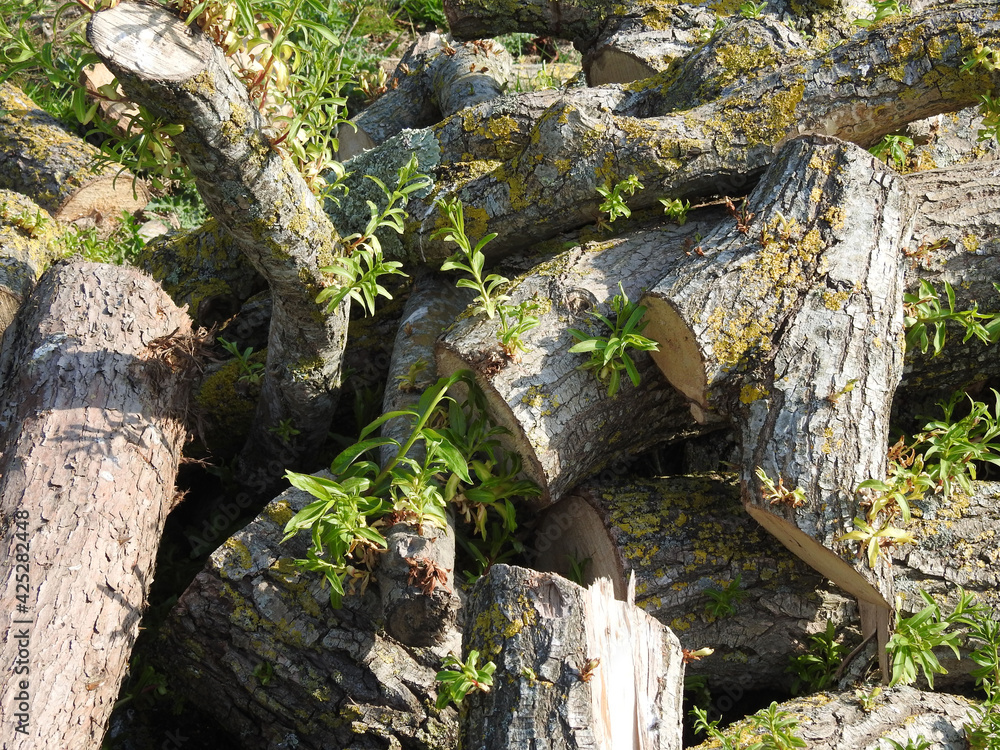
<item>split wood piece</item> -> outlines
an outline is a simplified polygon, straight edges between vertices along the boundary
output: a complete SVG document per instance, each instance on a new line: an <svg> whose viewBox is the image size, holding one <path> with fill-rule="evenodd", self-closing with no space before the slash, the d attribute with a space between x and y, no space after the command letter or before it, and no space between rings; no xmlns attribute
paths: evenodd
<svg viewBox="0 0 1000 750"><path fill-rule="evenodd" d="M444 259L452 251L447 243L431 237L444 220L436 199L455 197L478 209L472 217L475 236L498 231L499 235L486 249L494 258L594 221L601 201L597 188L636 175L646 187L628 200L633 210L656 205L660 196L679 198L708 194L742 194L772 160L775 147L798 134L811 132L837 136L866 147L912 120L973 105L975 92L996 87L995 73L959 71L973 38L1000 47L1000 20L997 2L980 1L936 6L923 13L878 26L812 60L798 61L724 91L718 99L687 111L640 118L619 115L615 103L627 93L615 86L586 90L586 95L569 92L539 119L520 153L500 163L443 164L434 131L416 131L407 140L422 151L421 168L432 173L438 185L433 196L410 201L410 218L401 250L386 250L415 260ZM933 54L912 39L935 39ZM391 140L375 151L400 148ZM394 171L376 173L391 180Z"/></svg>
<svg viewBox="0 0 1000 750"><path fill-rule="evenodd" d="M885 476L889 412L902 369L903 246L908 239L911 205L901 179L863 149L825 137L812 136L788 142L734 220L720 226L704 243L707 255L658 283L647 295L648 336L661 344L651 356L666 376L691 402L694 418L705 422L714 411L732 419L742 446L741 477L745 507L758 522L818 571L859 599L865 636L878 631L881 655L888 637L888 618L893 595L890 566L884 555L872 560L862 544L838 541L866 516L854 491L861 481ZM889 525L887 519L869 519L876 528ZM757 475L761 470L774 485Z"/></svg>
<svg viewBox="0 0 1000 750"><path fill-rule="evenodd" d="M113 86L115 97L120 97L122 93L121 89L118 85L115 77L104 64L100 63L83 68L81 72L81 83L87 91L92 101L96 102L99 114L106 121L112 124L121 136L127 137L133 122L139 115L139 110L134 104L126 100L117 99L110 99L101 92L101 88Z"/></svg>
<svg viewBox="0 0 1000 750"><path fill-rule="evenodd" d="M480 665L491 660L497 665L492 689L486 693L470 693L462 729L464 745L489 750L511 750L528 747L539 737L545 737L550 748L596 748L601 750L680 749L684 659L676 636L633 604L616 601L610 582L603 580L585 589L559 576L498 564L478 581L470 597L465 652L474 649L481 653Z"/></svg>
<svg viewBox="0 0 1000 750"><path fill-rule="evenodd" d="M55 245L63 232L62 226L53 221L47 212L26 196L6 189L0 189L0 334L4 331L13 319L22 302L30 293L39 277L50 263L65 254Z"/></svg>
<svg viewBox="0 0 1000 750"><path fill-rule="evenodd" d="M520 337L526 350L509 357L498 344L499 320L467 314L436 344L437 370L446 375L461 369L472 370L488 401L492 418L511 433L501 438L506 446L521 456L525 472L543 491L530 501L538 508L553 503L583 478L666 439L680 439L691 434L693 424L677 391L664 379L645 352L630 351L642 379L637 389L623 372L620 392L609 398L607 384L599 382L594 371L578 369L588 361L588 355L568 352L577 341L568 330L574 327L605 338L611 334L589 314L591 308L613 318L609 303L622 289L633 302L662 276L692 263L697 234L707 234L723 219L724 211L718 206L691 216L683 227L665 226L602 242L585 243L536 266L530 273L514 281L508 292L511 304L534 301L540 324Z"/></svg>
<svg viewBox="0 0 1000 750"><path fill-rule="evenodd" d="M0 687L7 733L3 746L12 750L43 747L98 748L119 691L146 601L163 524L176 499L174 481L186 432L183 422L195 360L186 354L193 342L189 321L151 278L126 267L79 262L57 266L46 273L4 338L2 357L3 407L0 470L0 512L4 519L0 601L8 615L0 648L8 671Z"/></svg>
<svg viewBox="0 0 1000 750"><path fill-rule="evenodd" d="M745 696L758 691L790 691L795 677L788 671L789 659L808 650L808 636L823 631L831 619L842 642L853 648L861 641L856 603L741 512L738 475L703 474L649 479L622 477L584 483L572 494L546 511L528 545L527 562L536 569L570 575L570 560L585 564L585 584L604 576L612 580L618 599L624 599L629 579L634 576L637 605L672 629L685 649L714 648L713 656L687 664L686 673L705 677L715 698L714 708L724 713ZM922 589L934 594L946 612L954 605L959 585L1000 613L1000 555L991 539L1000 525L999 484L978 481L972 496L945 503L936 495L919 504L923 515L908 527L917 542L892 549L895 588L901 597L899 616L910 616L925 605L917 592ZM967 659L958 661L949 652L939 654L949 674L934 679L939 689L963 692L974 687L969 673L976 665ZM713 615L708 610L710 588L720 592L732 584L738 587L731 616Z"/></svg>
<svg viewBox="0 0 1000 750"><path fill-rule="evenodd" d="M291 488L272 501L254 521L218 548L181 598L163 627L156 658L178 692L214 708L221 724L249 750L267 750L295 740L303 750L347 747L370 750L394 746L417 750L453 750L459 734L455 710L435 711L436 675L446 654L460 651L460 635L436 648L410 648L383 634L379 596L371 590L345 596L340 610L330 608L329 591L318 575L296 569L291 560L304 557L309 536L304 534L282 545L283 527L293 514L315 498L302 491Z"/></svg>
<svg viewBox="0 0 1000 750"><path fill-rule="evenodd" d="M420 128L430 126L461 110L499 97L513 80L513 59L502 45L495 41L456 42L449 36L431 33L420 36L404 55L386 85L387 91L370 106L351 121L352 125L341 129L339 155L344 160L383 142L405 128Z"/></svg>
<svg viewBox="0 0 1000 750"><path fill-rule="evenodd" d="M42 110L14 85L4 81L0 86L0 188L16 191L28 196L57 219L68 223L80 219L103 220L117 220L123 211L131 213L145 206L151 196L142 181L134 182L131 173L94 166L99 150L63 127L50 115Z"/></svg>
<svg viewBox="0 0 1000 750"><path fill-rule="evenodd" d="M206 327L220 325L238 313L244 303L267 286L266 282L250 262L228 230L214 219L210 219L197 229L164 235L148 243L139 253L137 264L160 282L176 304L187 306L191 315L199 325Z"/></svg>
<svg viewBox="0 0 1000 750"><path fill-rule="evenodd" d="M92 16L86 33L95 51L118 79L129 98L165 120L185 127L172 141L197 179L198 189L210 212L230 233L271 287L273 303L267 361L257 413L241 459L241 479L252 489L263 491L287 468L309 466L328 432L339 389L341 358L346 334L348 302L328 316L318 309L315 298L328 282L319 269L330 264L340 245L338 233L288 157L272 147L262 131L263 120L256 105L249 101L245 85L234 76L222 52L199 29L187 26L168 9L154 4L124 2ZM300 434L291 442L282 438L281 424L291 424Z"/></svg>
<svg viewBox="0 0 1000 750"><path fill-rule="evenodd" d="M968 746L963 726L970 721L969 713L974 704L966 698L953 695L921 691L909 686L884 690L871 711L863 709L853 690L842 693L819 693L779 704L779 709L788 713L799 723L794 733L804 742L804 746L816 750L852 750L886 747L890 740L902 747L923 739L936 750L965 750ZM738 747L761 739L763 732L752 729L749 717L726 728L723 733ZM695 746L690 750L707 750L719 744L713 740Z"/></svg>
<svg viewBox="0 0 1000 750"><path fill-rule="evenodd" d="M448 512L446 530L427 522L421 526L405 521L394 525L386 532L387 550L380 556L376 573L388 633L405 644L424 646L451 639L455 631L460 603L455 584L455 535L453 514ZM435 383L434 341L464 311L470 300L470 290L456 288L453 281L424 269L416 274L412 290L404 308L392 353L383 399L383 413L415 408L423 391ZM397 418L382 425L381 435L405 443L413 427L409 420ZM398 453L395 446L388 445L381 448L381 465L387 465ZM423 461L424 445L418 441L407 454L416 461Z"/></svg>

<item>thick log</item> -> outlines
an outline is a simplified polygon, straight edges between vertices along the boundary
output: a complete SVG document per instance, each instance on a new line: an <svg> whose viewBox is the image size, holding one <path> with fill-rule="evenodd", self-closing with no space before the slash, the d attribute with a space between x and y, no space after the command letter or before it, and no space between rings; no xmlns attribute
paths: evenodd
<svg viewBox="0 0 1000 750"><path fill-rule="evenodd" d="M481 655L481 663L492 660L497 666L492 689L466 696L469 706L462 726L463 745L491 750L527 747L544 737L548 747L570 749L681 748L683 656L675 635L632 604L615 600L610 584L602 582L585 589L558 576L497 564L478 583L470 596L465 650L476 649Z"/></svg>
<svg viewBox="0 0 1000 750"><path fill-rule="evenodd" d="M865 635L878 631L882 651L887 639L893 594L890 564L883 555L873 560L862 545L840 541L866 515L854 491L862 480L885 477L889 412L901 371L903 264L900 246L908 240L911 207L901 179L859 147L815 136L788 143L738 214L704 241L705 254L680 272L666 277L644 297L650 323L645 334L661 345L651 356L667 377L691 402L694 418L706 422L713 413L731 418L742 445L741 476L744 503L749 513L797 555L860 600ZM876 528L889 518L867 520Z"/></svg>
<svg viewBox="0 0 1000 750"><path fill-rule="evenodd" d="M952 695L920 691L909 687L898 687L884 691L872 710L864 710L852 691L840 694L823 693L778 704L779 708L799 723L794 733L805 743L804 747L828 750L852 750L887 747L882 741L893 741L904 747L922 738L936 750L963 750L968 746L963 727L968 721L972 704L968 699ZM740 748L760 739L765 730L752 726L752 717L748 718L725 729L725 735ZM696 746L691 750L707 750L718 745L717 741L710 741Z"/></svg>
<svg viewBox="0 0 1000 750"><path fill-rule="evenodd" d="M632 353L642 379L637 389L625 377L619 394L609 398L607 385L598 381L593 372L578 369L588 356L568 352L575 341L568 328L591 328L596 335L610 335L588 315L592 308L610 316L609 303L621 286L632 301L664 275L689 263L697 234L708 234L725 215L718 205L689 219L683 227L667 226L635 232L628 237L588 242L537 265L528 275L515 280L508 292L512 304L535 301L540 325L521 337L526 350L511 360L497 343L499 321L467 314L436 344L437 369L445 375L460 369L472 369L489 402L492 418L511 432L501 440L523 458L526 473L543 491L532 503L539 507L553 503L581 479L624 457L668 439L681 439L695 429L683 401L645 353Z"/></svg>
<svg viewBox="0 0 1000 750"><path fill-rule="evenodd" d="M499 256L594 221L601 199L595 188L636 174L646 187L628 201L633 209L654 206L659 196L679 197L739 192L771 162L776 147L797 135L809 133L832 135L866 147L909 122L974 104L976 92L996 87L994 76L979 69L971 74L959 70L974 40L1000 46L1000 20L994 18L997 3L981 1L933 7L921 14L883 23L814 59L793 63L724 91L717 99L685 111L659 111L653 106L640 118L626 113L642 85L610 86L567 93L536 122L520 152L500 162L444 163L434 130L406 134L405 142L421 151L421 168L432 171L437 184L431 195L410 202L411 218L401 246L386 250L413 259L444 259L452 250L443 240L431 238L444 219L434 200L456 196L477 209L478 234L500 233L487 252ZM402 141L391 140L375 151L400 149ZM932 51L913 40L935 38Z"/></svg>
<svg viewBox="0 0 1000 750"><path fill-rule="evenodd" d="M433 648L406 647L383 632L379 596L371 589L344 597L342 610L331 609L328 593L317 575L296 570L291 560L303 556L309 539L306 534L281 545L284 524L313 497L291 488L268 505L257 519L218 548L181 598L162 631L157 657L179 692L207 705L227 707L216 714L222 726L238 737L246 750L265 750L290 744L303 749L342 748L377 750L392 746L415 750L451 750L457 741L458 729L455 710L436 711L436 674L445 655L460 651L460 637Z"/></svg>
<svg viewBox="0 0 1000 750"><path fill-rule="evenodd" d="M31 291L42 272L60 254L56 242L64 230L54 222L49 214L29 198L19 193L0 188L0 334L10 324L22 302Z"/></svg>
<svg viewBox="0 0 1000 750"><path fill-rule="evenodd" d="M87 29L89 41L132 101L147 107L155 115L185 128L172 140L194 175L204 202L217 221L227 229L271 287L273 303L267 362L256 418L241 457L241 473L248 484L262 490L286 468L307 465L327 435L339 388L341 358L346 334L347 301L329 316L320 312L314 300L328 282L319 269L331 263L340 243L335 229L287 156L271 146L263 131L262 116L216 46L199 29L187 26L166 8L152 4L124 3L93 15ZM293 441L283 440L278 429L283 422L300 431Z"/></svg>
<svg viewBox="0 0 1000 750"><path fill-rule="evenodd" d="M3 518L0 600L7 618L0 647L8 671L0 687L6 731L3 746L10 749L49 747L98 748L127 666L152 578L156 551L167 514L175 503L174 480L186 432L184 422L197 342L192 337L189 321L150 278L132 269L83 262L57 266L47 273L5 336L2 358L3 405L0 470L0 512Z"/></svg>
<svg viewBox="0 0 1000 750"><path fill-rule="evenodd" d="M341 128L339 155L344 160L381 143L406 128L420 128L430 126L461 110L499 97L512 81L513 60L503 45L493 41L461 42L452 40L450 36L431 33L420 36L405 54L387 83L387 92L351 121L354 127Z"/></svg>
<svg viewBox="0 0 1000 750"><path fill-rule="evenodd" d="M100 153L98 149L64 128L50 115L39 108L21 91L8 81L0 84L0 188L19 192L26 195L59 220L69 222L83 218L117 220L123 211L133 212L141 208L149 201L150 195L145 185L126 171L119 175L116 169L96 167L94 161Z"/></svg>
<svg viewBox="0 0 1000 750"><path fill-rule="evenodd" d="M624 599L628 581L634 576L637 605L672 629L685 649L714 648L713 656L687 665L687 674L703 676L724 713L746 695L761 691L789 692L795 676L787 670L790 658L806 651L809 635L823 631L831 619L842 642L852 648L861 641L857 602L794 555L741 510L738 475L703 474L649 479L620 477L588 482L545 512L528 547L527 562L536 569L570 575L570 560L585 561L586 584L601 576L612 580L618 599ZM995 482L976 482L974 495L947 504L936 495L919 504L921 515L908 528L917 541L891 550L901 616L910 616L924 606L917 592L922 589L934 595L947 612L955 603L960 586L1000 613L1000 569L992 536L1000 523L999 488ZM971 660L956 660L949 649L937 651L949 673L934 680L938 688L962 692L972 689ZM710 614L708 589L722 590L738 579L741 592L731 600L735 611L727 617Z"/></svg>

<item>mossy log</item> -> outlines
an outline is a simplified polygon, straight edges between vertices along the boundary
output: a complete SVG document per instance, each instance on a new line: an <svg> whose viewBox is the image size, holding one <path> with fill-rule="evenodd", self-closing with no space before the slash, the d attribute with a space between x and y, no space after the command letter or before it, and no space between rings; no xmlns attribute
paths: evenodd
<svg viewBox="0 0 1000 750"><path fill-rule="evenodd" d="M885 477L890 406L902 372L903 253L910 229L911 205L901 179L863 149L826 137L810 136L786 143L759 185L734 215L703 240L704 255L658 282L643 298L649 322L645 334L660 344L651 356L669 380L690 400L693 415L700 423L721 416L732 421L742 446L741 473L743 500L749 513L796 554L860 600L866 635L875 631L877 617L880 647L884 648L893 593L889 563L883 555L872 560L861 545L840 541L865 515L854 489L865 479Z"/></svg>
<svg viewBox="0 0 1000 750"><path fill-rule="evenodd" d="M404 129L428 127L461 110L498 97L510 84L513 73L513 61L506 49L497 42L459 42L446 35L430 33L419 37L403 56L386 85L386 92L351 121L351 125L340 129L339 157L345 160L386 140Z"/></svg>
<svg viewBox="0 0 1000 750"><path fill-rule="evenodd" d="M645 748L680 749L684 658L676 637L669 630L631 603L616 600L609 582L601 581L586 589L555 575L499 564L480 579L470 595L465 651L476 650L481 654L480 665L491 660L497 665L490 691L469 693L462 726L463 746L492 750L510 750L532 746L544 737L547 747L569 750L587 748Z"/></svg>
<svg viewBox="0 0 1000 750"><path fill-rule="evenodd" d="M134 269L81 262L56 266L47 272L4 336L0 382L4 382L0 470L0 514L3 518L0 598L7 616L0 648L7 671L0 689L6 727L4 746L12 750L45 747L98 748L119 691L151 583L158 544L167 514L177 501L173 485L186 433L184 422L197 345L188 320L153 280Z"/></svg>
<svg viewBox="0 0 1000 750"><path fill-rule="evenodd" d="M10 324L21 304L34 287L37 280L50 263L60 255L56 242L64 230L44 209L22 194L0 188L0 334Z"/></svg>
<svg viewBox="0 0 1000 750"><path fill-rule="evenodd" d="M704 677L722 713L753 692L791 690L795 676L788 669L790 659L808 650L808 636L825 630L827 620L833 621L839 641L853 649L861 640L857 602L799 559L743 512L737 475L702 474L651 479L618 478L587 482L545 512L527 549L527 563L535 568L570 575L570 561L584 562L585 584L603 576L611 580L619 599L625 599L628 582L634 576L636 604L671 628L686 649L714 648L713 656L687 664L687 673ZM976 482L974 495L946 501L936 495L919 504L919 515L908 528L917 541L891 550L901 617L913 614L925 605L917 592L922 589L935 596L946 612L954 604L960 585L996 612L1000 612L1000 570L992 537L1000 523L999 486L993 482ZM944 649L937 652L949 673L935 678L938 688L965 692L973 686L969 672L977 665ZM708 590L722 591L731 585L739 591L731 597L732 612L712 614Z"/></svg>
<svg viewBox="0 0 1000 750"><path fill-rule="evenodd" d="M287 155L272 146L264 133L262 116L220 51L197 27L188 27L168 9L154 4L125 2L93 15L87 27L88 41L116 77L129 98L165 120L185 126L172 141L194 175L200 193L213 217L226 228L271 288L273 300L267 363L254 426L242 453L240 474L247 484L263 490L287 468L309 466L327 434L339 391L341 358L346 336L347 301L331 314L322 314L314 299L328 282L319 269L330 264L340 244L337 232ZM291 424L300 434L291 441L281 438L281 424Z"/></svg>
<svg viewBox="0 0 1000 750"><path fill-rule="evenodd" d="M982 1L934 7L922 13L882 23L815 58L791 63L723 91L718 98L691 109L662 111L650 104L641 115L632 114L646 91L666 82L654 78L643 82L569 91L550 107L527 132L526 143L517 153L497 163L444 158L434 129L398 135L378 148L387 168L375 173L391 180L397 166L389 154L402 148L419 150L421 167L432 174L436 184L430 195L410 201L411 218L402 245L386 245L387 251L416 260L441 260L452 251L442 239L431 237L445 220L434 200L456 196L476 210L466 212L470 236L500 233L485 251L497 257L594 221L601 199L596 188L636 175L646 187L628 201L633 209L657 205L657 199L743 192L772 160L776 146L805 132L832 135L867 147L908 122L975 104L976 92L996 87L995 73L960 71L962 60L976 42L1000 46L1000 19L995 19L997 3ZM509 131L511 122L500 117L493 127ZM915 41L934 38L931 48ZM659 95L666 107L671 98ZM367 212L354 219L364 223Z"/></svg>
<svg viewBox="0 0 1000 750"><path fill-rule="evenodd" d="M78 136L68 131L50 115L42 110L11 82L1 82L0 87L0 188L25 194L60 221L70 222L85 218L92 220L117 220L123 211L133 212L141 208L149 201L150 195L144 184L127 172L119 174L116 168L95 166L99 150Z"/></svg>
<svg viewBox="0 0 1000 750"><path fill-rule="evenodd" d="M458 727L455 709L436 710L436 673L448 652L458 653L462 644L457 630L449 641L432 648L406 647L384 633L379 596L372 588L345 596L341 610L331 609L328 591L319 576L296 569L291 560L304 556L309 536L304 534L282 545L284 523L314 498L306 493L292 488L272 501L258 518L218 548L178 602L161 633L157 660L171 676L171 684L181 693L204 704L226 707L216 713L221 724L248 750L265 750L283 745L316 750L321 748L449 750L457 745Z"/></svg>
<svg viewBox="0 0 1000 750"><path fill-rule="evenodd" d="M966 698L947 694L926 692L907 687L897 687L884 691L870 710L863 708L853 691L842 693L819 693L779 704L778 708L798 724L793 732L804 742L804 747L828 750L875 750L887 746L888 741L896 742L901 747L909 747L923 739L936 750L965 750L968 746L963 726L969 721L969 714L974 704ZM736 747L743 747L761 739L766 730L752 725L752 716L726 728L724 734ZM718 746L718 741L709 741L691 748L691 750L707 750Z"/></svg>

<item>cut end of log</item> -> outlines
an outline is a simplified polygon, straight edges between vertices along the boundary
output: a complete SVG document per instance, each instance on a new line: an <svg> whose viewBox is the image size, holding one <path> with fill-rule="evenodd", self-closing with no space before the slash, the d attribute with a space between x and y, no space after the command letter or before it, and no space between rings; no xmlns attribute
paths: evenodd
<svg viewBox="0 0 1000 750"><path fill-rule="evenodd" d="M116 65L141 77L167 81L187 81L205 69L213 43L196 28L185 25L182 20L162 6L151 3L122 3L112 8L94 14L88 25L88 39L99 56L112 59Z"/></svg>
<svg viewBox="0 0 1000 750"><path fill-rule="evenodd" d="M658 296L648 295L641 300L647 309L645 320L649 322L642 334L658 342L659 350L651 353L652 358L669 382L691 401L692 416L702 425L708 421L711 408L707 402L706 389L707 380L702 357L694 335L669 301Z"/></svg>
<svg viewBox="0 0 1000 750"><path fill-rule="evenodd" d="M356 130L354 127L346 126L341 128L338 137L338 160L345 161L356 155L373 148L378 144L359 126Z"/></svg>
<svg viewBox="0 0 1000 750"><path fill-rule="evenodd" d="M54 215L56 219L67 223L86 218L93 219L99 223L104 220L117 221L123 212L132 213L141 209L151 200L150 191L142 181L133 181L133 175L124 171L120 175L107 175L96 178L83 185L65 200Z"/></svg>
<svg viewBox="0 0 1000 750"><path fill-rule="evenodd" d="M862 602L885 608L890 606L881 592L858 570L846 561L786 520L750 503L745 503L745 509L764 528L793 553L821 574ZM865 565L865 561L859 561L858 565Z"/></svg>
<svg viewBox="0 0 1000 750"><path fill-rule="evenodd" d="M489 378L481 377L481 372L475 372L476 380L484 394L488 405L489 415L494 423L505 428L509 433L499 437L504 450L519 455L522 461L522 476L537 484L542 493L527 502L541 508L551 505L552 500L544 470L537 458L531 441L522 431L510 408L502 397L491 384ZM435 349L435 355L438 372L443 378L459 370L468 369L469 363L462 359L449 347L439 342ZM484 353L484 360L487 354L495 354L498 360L494 365L492 358L484 367L506 366L507 362L502 352L498 351Z"/></svg>
<svg viewBox="0 0 1000 750"><path fill-rule="evenodd" d="M661 70L655 69L642 59L633 55L608 47L596 53L586 66L586 73L588 85L592 87L608 84L622 84L645 79L657 74Z"/></svg>

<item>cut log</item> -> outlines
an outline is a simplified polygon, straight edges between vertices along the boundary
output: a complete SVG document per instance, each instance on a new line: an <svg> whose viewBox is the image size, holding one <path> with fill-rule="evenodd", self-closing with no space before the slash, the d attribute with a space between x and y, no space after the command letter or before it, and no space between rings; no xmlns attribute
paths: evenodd
<svg viewBox="0 0 1000 750"><path fill-rule="evenodd" d="M0 470L0 512L4 518L0 600L8 617L0 645L9 672L0 686L7 732L3 745L11 750L44 747L97 748L118 693L152 579L156 551L167 514L175 503L174 480L186 431L183 424L198 342L192 337L189 321L150 278L133 269L82 262L55 267L46 274L4 338L2 358L3 406Z"/></svg>
<svg viewBox="0 0 1000 750"><path fill-rule="evenodd" d="M341 355L346 334L347 300L332 315L321 314L314 300L328 282L319 269L331 264L340 244L338 234L288 157L272 147L262 131L262 116L230 69L221 50L196 28L188 27L168 9L154 4L124 3L92 15L87 31L89 41L131 99L165 121L185 125L173 142L190 169L208 210L231 235L271 287L273 304L267 362L257 414L241 459L240 475L247 485L263 492L287 468L309 466L327 434L339 389ZM281 424L292 425L300 434L291 441L282 438Z"/></svg>
<svg viewBox="0 0 1000 750"><path fill-rule="evenodd" d="M478 650L482 663L493 661L496 665L493 687L487 692L470 693L462 728L464 746L496 750L529 747L543 737L551 748L618 750L647 748L680 749L683 672L683 655L675 635L632 604L617 601L607 580L585 589L558 576L502 565L493 565L470 594L465 651Z"/></svg>
<svg viewBox="0 0 1000 750"><path fill-rule="evenodd" d="M249 750L268 750L286 743L307 750L347 747L366 750L400 747L410 750L452 750L458 738L457 716L453 708L437 712L435 676L444 656L460 649L460 635L434 648L406 647L383 633L378 594L370 590L345 596L341 610L333 610L320 576L296 570L290 560L304 556L308 534L281 545L284 524L313 497L291 488L269 504L256 520L218 548L181 598L161 632L157 660L170 675L175 689L194 700L227 709L217 714L221 724Z"/></svg>
<svg viewBox="0 0 1000 750"><path fill-rule="evenodd" d="M0 189L0 334L4 331L13 319L23 301L31 291L42 272L60 253L55 243L64 230L53 221L49 214L26 196L6 189Z"/></svg>
<svg viewBox="0 0 1000 750"><path fill-rule="evenodd" d="M779 704L779 710L787 712L798 724L795 733L804 743L804 747L826 750L875 750L886 746L890 740L902 747L923 739L936 750L964 750L968 747L963 727L968 721L972 702L963 697L920 691L907 686L883 691L872 710L865 710L853 692L839 694L823 693ZM752 717L725 729L725 735L739 748L761 739L764 730L752 726ZM718 741L708 741L690 750L705 750L718 746Z"/></svg>
<svg viewBox="0 0 1000 750"><path fill-rule="evenodd" d="M669 380L691 401L693 414L699 422L716 413L732 419L742 446L741 477L745 507L758 522L816 569L860 600L866 636L878 628L882 650L888 635L888 615L893 597L889 562L865 547L840 541L866 516L854 491L862 480L885 477L889 412L902 370L902 248L908 240L911 206L901 179L859 147L816 136L787 143L744 206L704 241L705 254L680 272L663 278L644 298L650 323L646 334L661 345L651 356ZM889 525L887 516L867 519L874 528Z"/></svg>
<svg viewBox="0 0 1000 750"><path fill-rule="evenodd" d="M591 328L596 336L610 334L588 314L594 308L610 316L609 301L623 289L633 301L665 274L690 264L697 234L708 234L725 215L718 206L701 212L681 227L668 226L636 232L627 238L585 243L536 266L529 275L516 280L508 291L512 304L535 301L540 325L520 337L527 350L512 359L498 346L498 321L471 315L462 316L436 346L438 369L444 375L466 368L473 371L489 402L492 418L511 432L501 440L522 457L527 475L543 490L532 502L539 508L552 503L584 477L661 441L686 437L695 425L685 412L684 401L658 371L646 353L632 353L642 379L637 389L624 377L621 391L614 397L608 396L608 386L598 381L593 372L579 369L588 356L568 352L575 341L568 328Z"/></svg>
<svg viewBox="0 0 1000 750"><path fill-rule="evenodd" d="M800 560L741 511L738 476L705 474L651 479L631 479L626 476L585 483L542 516L526 554L528 565L569 576L571 559L583 564L587 584L602 576L612 580L618 599L624 599L629 579L634 576L637 605L672 629L685 649L714 648L713 657L687 664L687 674L703 676L724 713L745 696L757 692L790 692L794 678L787 670L790 658L806 651L809 635L824 631L828 619L850 648L861 642L856 602ZM1000 523L999 486L992 482L976 482L974 495L946 504L936 495L919 504L921 515L908 528L917 541L892 549L895 587L901 598L899 614L908 617L925 606L917 591L932 593L948 612L956 600L958 587L962 587L1000 614L1000 570L992 534ZM949 673L934 680L939 689L966 692L974 685L969 673L977 665L944 649L936 652ZM740 593L733 598L733 614L718 617L707 610L709 589L720 591L737 581Z"/></svg>
<svg viewBox="0 0 1000 750"><path fill-rule="evenodd" d="M529 133L528 143L514 157L496 162L444 163L435 132L426 130L406 135L406 142L421 150L421 168L433 171L438 187L431 197L410 201L411 218L401 246L386 251L414 259L442 259L452 252L447 244L431 237L444 221L436 199L456 197L477 208L477 234L500 233L487 252L497 257L595 220L601 200L596 188L636 175L646 187L629 200L632 210L656 205L657 198L741 193L772 159L775 147L803 132L833 135L866 147L911 121L975 104L974 92L996 87L994 76L979 69L972 74L959 71L973 38L1000 47L1000 19L994 19L997 3L981 1L937 6L920 14L880 24L812 60L794 62L736 87L726 88L718 99L683 112L650 111L640 118L621 112L631 92L616 85L567 93L543 115ZM936 38L933 54L912 39ZM401 142L391 140L375 151L400 149ZM394 171L377 171L389 180Z"/></svg>
<svg viewBox="0 0 1000 750"><path fill-rule="evenodd" d="M341 128L339 155L344 160L383 142L403 129L427 127L461 110L499 97L511 82L513 74L513 59L502 45L494 41L458 42L447 36L431 33L419 37L403 57L387 84L387 92L351 121L354 127Z"/></svg>
<svg viewBox="0 0 1000 750"><path fill-rule="evenodd" d="M26 195L60 221L71 222L82 218L117 220L123 211L133 212L145 206L150 197L147 187L126 171L119 175L116 169L95 167L94 162L100 151L63 127L50 115L39 108L22 92L8 81L0 84L0 188L16 191Z"/></svg>

